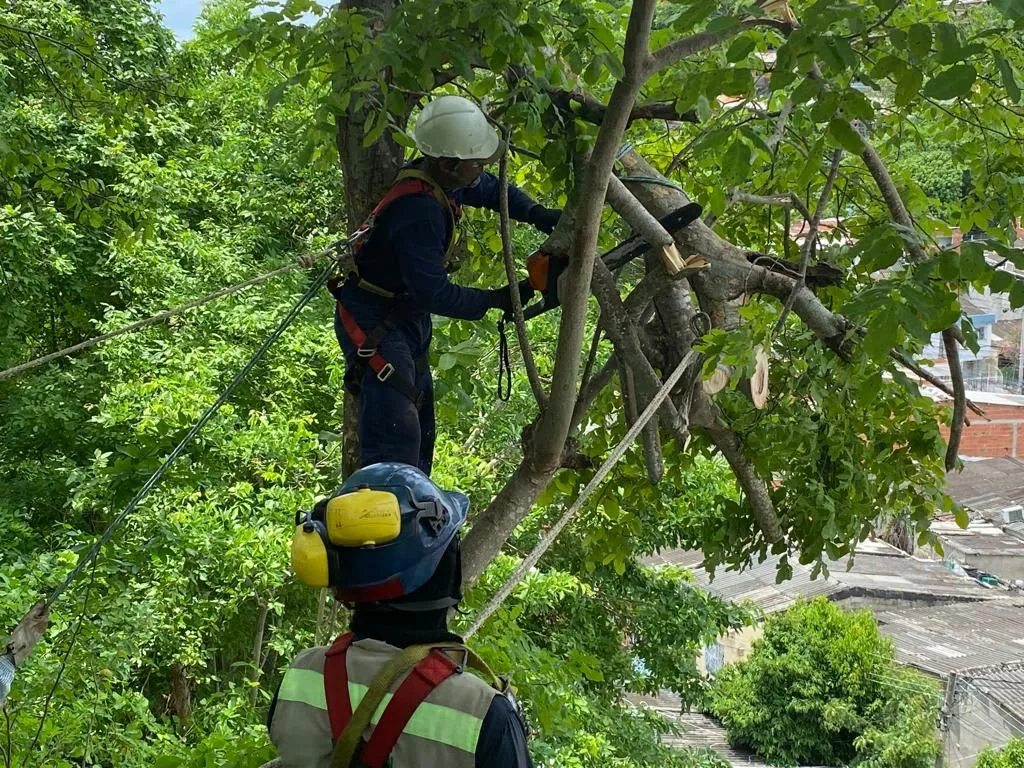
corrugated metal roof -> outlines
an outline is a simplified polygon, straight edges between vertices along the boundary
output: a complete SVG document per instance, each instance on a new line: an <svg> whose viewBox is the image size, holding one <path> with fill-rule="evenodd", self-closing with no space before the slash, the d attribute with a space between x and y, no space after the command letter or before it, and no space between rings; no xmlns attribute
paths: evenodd
<svg viewBox="0 0 1024 768"><path fill-rule="evenodd" d="M913 558L879 540L860 545L849 571L847 560L829 561L829 576L811 579L811 567L792 563L792 578L780 584L776 584L777 560L771 559L750 565L743 571L718 570L713 580L701 566L703 557L699 550L679 550L661 553L646 559L645 564L654 565L672 563L690 568L698 585L715 595L730 601L751 601L767 612L783 610L800 598L811 599L822 594L833 599L860 594L877 594L908 598L966 600L990 599L1003 593L984 587L975 580L953 572L940 561Z"/></svg>
<svg viewBox="0 0 1024 768"><path fill-rule="evenodd" d="M972 673L965 676L967 682L999 703L1021 720L1024 728L1024 662L1019 663L991 668L981 673Z"/></svg>
<svg viewBox="0 0 1024 768"><path fill-rule="evenodd" d="M875 611L875 617L882 632L894 641L898 660L934 675L946 677L949 673L1007 664L1024 663L1024 603L998 600L978 603L965 603L900 610Z"/></svg>
<svg viewBox="0 0 1024 768"><path fill-rule="evenodd" d="M1006 530L985 520L972 520L967 529L961 529L954 520L937 519L932 522L931 529L943 542L948 547L952 547L967 555L994 555L1024 557L1024 539L1011 530Z"/></svg>
<svg viewBox="0 0 1024 768"><path fill-rule="evenodd" d="M1002 509L1024 504L1024 461L1011 458L991 458L965 463L962 472L947 476L946 492L960 504L972 512L998 525L1002 523Z"/></svg>

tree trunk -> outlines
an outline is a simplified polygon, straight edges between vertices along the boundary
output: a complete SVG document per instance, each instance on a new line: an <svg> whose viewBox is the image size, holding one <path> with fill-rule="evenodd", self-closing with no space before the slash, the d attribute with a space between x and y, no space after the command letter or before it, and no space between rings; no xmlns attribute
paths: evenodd
<svg viewBox="0 0 1024 768"><path fill-rule="evenodd" d="M345 185L347 228L350 231L366 218L393 181L404 162L404 149L392 139L387 131L372 146L364 147L365 125L368 114L367 109L352 109L344 116L336 117L336 143ZM343 437L341 476L346 477L357 469L359 453L357 416L359 398L346 392L344 396ZM368 9L385 23L399 0L343 0L342 7Z"/></svg>

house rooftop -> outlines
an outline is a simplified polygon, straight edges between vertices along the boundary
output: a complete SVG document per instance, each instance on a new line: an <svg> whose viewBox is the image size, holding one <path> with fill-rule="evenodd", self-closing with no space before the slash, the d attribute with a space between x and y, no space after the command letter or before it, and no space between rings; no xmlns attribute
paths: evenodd
<svg viewBox="0 0 1024 768"><path fill-rule="evenodd" d="M676 564L690 568L699 586L720 598L732 601L750 601L768 613L783 610L801 598L810 599L822 595L833 601L859 597L875 597L881 599L918 600L925 604L948 602L986 600L1006 596L1005 591L983 586L974 579L951 571L940 561L915 558L881 541L867 541L859 544L852 563L848 569L848 559L827 562L829 575L811 579L811 567L792 562L792 579L776 584L776 561L772 558L753 564L741 571L717 570L714 580L702 566L703 556L699 550L678 550L660 553L644 560L647 565Z"/></svg>
<svg viewBox="0 0 1024 768"><path fill-rule="evenodd" d="M963 470L957 474L951 474L947 477L946 492L976 518L982 518L996 525L1003 524L1002 510L1024 504L1024 461L1012 458L990 458L976 461L965 462ZM1024 398L1017 396L1007 396L1021 400L1024 406Z"/></svg>
<svg viewBox="0 0 1024 768"><path fill-rule="evenodd" d="M997 682L989 672L1004 665L1024 665L1024 603L998 600L971 604L958 604L907 609L875 611L875 617L882 632L895 643L898 661L943 678L951 672L968 673L982 677L988 675L992 686ZM1024 704L1024 689L1018 691L1020 703Z"/></svg>
<svg viewBox="0 0 1024 768"><path fill-rule="evenodd" d="M966 399L981 406L992 405L1020 407L1024 408L1024 395L1018 395L1003 393L968 390L965 394ZM947 393L927 385L922 385L920 389L922 394L940 403L949 403L952 399ZM932 366L931 371L940 375L944 372L948 373L948 367L944 364ZM978 417L976 422L983 425L987 423L983 417Z"/></svg>
<svg viewBox="0 0 1024 768"><path fill-rule="evenodd" d="M1024 538L1012 531L983 519L973 519L967 528L962 530L953 519L938 518L932 521L931 530L946 544L957 549L965 555L984 556L1009 556L1024 557Z"/></svg>

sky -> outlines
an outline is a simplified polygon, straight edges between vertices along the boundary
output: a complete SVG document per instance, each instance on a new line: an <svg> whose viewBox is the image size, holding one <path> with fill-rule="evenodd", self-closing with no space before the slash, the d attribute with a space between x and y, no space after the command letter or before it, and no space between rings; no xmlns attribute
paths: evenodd
<svg viewBox="0 0 1024 768"><path fill-rule="evenodd" d="M192 26L200 12L203 0L157 0L155 4L158 11L163 14L165 25L172 30L179 40L186 40L192 37Z"/></svg>

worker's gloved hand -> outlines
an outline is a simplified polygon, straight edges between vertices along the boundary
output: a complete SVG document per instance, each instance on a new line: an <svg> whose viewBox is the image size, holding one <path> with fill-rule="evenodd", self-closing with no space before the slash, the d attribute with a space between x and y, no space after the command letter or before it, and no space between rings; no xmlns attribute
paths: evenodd
<svg viewBox="0 0 1024 768"><path fill-rule="evenodd" d="M501 309L505 319L511 319L513 315L511 298L509 286L496 289L490 291L493 308ZM528 279L523 279L517 285L521 303L524 307L534 295L535 291Z"/></svg>
<svg viewBox="0 0 1024 768"><path fill-rule="evenodd" d="M552 209L538 204L529 210L529 222L537 229L549 235L554 229L562 213L562 209Z"/></svg>

